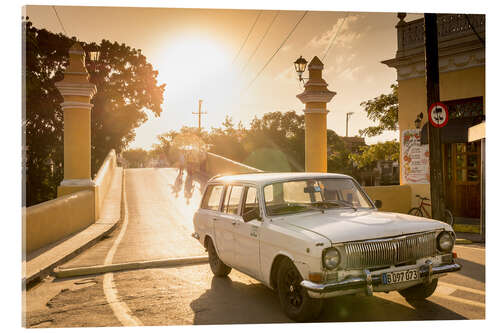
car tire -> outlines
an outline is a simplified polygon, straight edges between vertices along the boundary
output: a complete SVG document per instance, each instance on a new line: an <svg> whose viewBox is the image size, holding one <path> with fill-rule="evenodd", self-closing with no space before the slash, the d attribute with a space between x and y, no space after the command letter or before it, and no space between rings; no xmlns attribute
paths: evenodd
<svg viewBox="0 0 500 333"><path fill-rule="evenodd" d="M303 280L300 274L294 265L290 260L284 260L281 264L278 270L277 281L277 285L278 293L282 309L289 318L295 321L300 322L309 321L318 317L322 311L323 300L311 298L308 294L307 290L299 284Z"/></svg>
<svg viewBox="0 0 500 333"><path fill-rule="evenodd" d="M412 287L398 291L405 299L410 300L423 300L429 297L433 294L437 287L438 281L436 277L432 282L428 283L428 282L416 285Z"/></svg>
<svg viewBox="0 0 500 333"><path fill-rule="evenodd" d="M222 260L220 259L210 237L207 241L207 247L209 263L211 269L214 275L219 277L223 277L228 275L231 271L231 267L228 266L224 264Z"/></svg>

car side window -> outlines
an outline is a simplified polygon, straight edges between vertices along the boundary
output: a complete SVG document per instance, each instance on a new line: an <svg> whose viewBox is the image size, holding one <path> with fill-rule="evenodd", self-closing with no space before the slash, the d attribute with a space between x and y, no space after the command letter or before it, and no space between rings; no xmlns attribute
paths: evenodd
<svg viewBox="0 0 500 333"><path fill-rule="evenodd" d="M223 191L223 186L221 185L209 185L206 191L203 199L202 202L201 208L212 210L218 210L221 196Z"/></svg>
<svg viewBox="0 0 500 333"><path fill-rule="evenodd" d="M238 214L238 209L241 197L242 196L244 187L242 186L236 185L232 185L234 186L228 186L226 190L226 196L225 194L224 204L222 208L222 212L225 212L229 214L234 214L234 215Z"/></svg>
<svg viewBox="0 0 500 333"><path fill-rule="evenodd" d="M247 187L245 201L242 208L242 215L246 213L247 213L253 209L259 209L259 206L257 194L257 189L254 187Z"/></svg>

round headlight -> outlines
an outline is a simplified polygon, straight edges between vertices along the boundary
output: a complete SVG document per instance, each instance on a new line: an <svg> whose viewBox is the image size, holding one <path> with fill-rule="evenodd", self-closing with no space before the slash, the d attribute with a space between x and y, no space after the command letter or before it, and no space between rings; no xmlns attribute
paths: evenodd
<svg viewBox="0 0 500 333"><path fill-rule="evenodd" d="M453 247L453 243L454 243L452 235L448 232L447 231L443 231L438 235L437 242L438 248L440 251L447 252L451 251Z"/></svg>
<svg viewBox="0 0 500 333"><path fill-rule="evenodd" d="M328 248L328 249L324 251L323 258L323 262L324 266L328 269L333 269L337 267L339 265L341 257L340 256L340 252L335 248Z"/></svg>

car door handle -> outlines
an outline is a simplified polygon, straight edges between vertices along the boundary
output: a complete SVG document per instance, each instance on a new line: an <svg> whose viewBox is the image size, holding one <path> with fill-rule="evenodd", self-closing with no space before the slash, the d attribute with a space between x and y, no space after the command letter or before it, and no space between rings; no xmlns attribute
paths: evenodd
<svg viewBox="0 0 500 333"><path fill-rule="evenodd" d="M218 218L214 217L213 216L212 221L217 221L217 219Z"/></svg>

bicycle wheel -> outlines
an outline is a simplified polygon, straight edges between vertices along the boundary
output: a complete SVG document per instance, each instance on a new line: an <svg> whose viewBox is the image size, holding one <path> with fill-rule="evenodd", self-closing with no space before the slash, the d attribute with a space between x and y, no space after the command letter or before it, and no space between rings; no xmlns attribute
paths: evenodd
<svg viewBox="0 0 500 333"><path fill-rule="evenodd" d="M422 210L418 207L415 207L409 210L408 215L421 216L423 216Z"/></svg>
<svg viewBox="0 0 500 333"><path fill-rule="evenodd" d="M454 221L454 217L452 213L449 209L445 209L444 213L445 215L445 222L452 226L453 226Z"/></svg>

